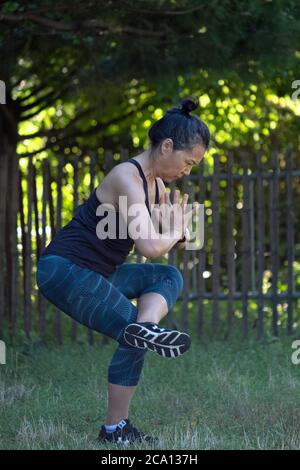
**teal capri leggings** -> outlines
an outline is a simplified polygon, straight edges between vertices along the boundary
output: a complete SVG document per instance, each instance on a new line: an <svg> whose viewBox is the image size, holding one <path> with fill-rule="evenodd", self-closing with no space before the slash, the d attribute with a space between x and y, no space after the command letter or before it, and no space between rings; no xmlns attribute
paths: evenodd
<svg viewBox="0 0 300 470"><path fill-rule="evenodd" d="M108 370L108 379L110 383L128 386L137 385L142 369L146 350L135 348L128 345L123 338L124 329L129 324L136 321L138 312L136 306L128 299L137 298L146 293L153 292L161 294L165 299L170 311L174 305L183 288L183 279L179 270L173 266L157 263L123 263L107 278L92 270L82 267L63 257L49 254L40 257L37 268L37 284L44 297L61 310L77 321L93 330L100 332L116 340L119 344L114 354Z"/></svg>

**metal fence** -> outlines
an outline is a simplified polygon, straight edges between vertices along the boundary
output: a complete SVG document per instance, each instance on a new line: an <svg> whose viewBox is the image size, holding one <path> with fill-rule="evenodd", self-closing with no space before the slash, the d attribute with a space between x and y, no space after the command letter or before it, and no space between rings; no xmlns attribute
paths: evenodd
<svg viewBox="0 0 300 470"><path fill-rule="evenodd" d="M183 251L173 250L159 260L149 261L131 251L128 261L141 262L164 262L177 266L183 274L184 286L179 302L180 312L175 316L171 311L168 316L168 325L180 324L183 329L195 331L199 339L206 334L227 336L234 331L238 331L245 337L254 331L258 339L267 331L277 336L282 329L291 335L299 319L297 307L300 294L298 290L298 267L296 250L299 245L299 232L295 226L295 209L299 207L299 184L300 172L295 167L297 155L288 150L284 156L273 153L266 164L260 154L254 156L244 155L242 168L235 165L235 155L229 152L225 155L214 154L213 165L201 163L197 172L175 183L179 190L190 193L190 202L196 200L205 205L205 240L203 249L195 251ZM1 274L5 282L3 308L0 312L0 325L14 339L22 329L29 338L34 333L45 343L53 340L60 344L69 338L74 341L78 338L78 324L49 304L38 291L35 281L36 263L43 249L60 228L71 218L72 214L113 166L128 159L128 151L124 150L118 155L108 151L101 156L88 152L79 156L62 156L54 160L28 160L27 165L20 165L18 182L19 200L18 226L15 247L7 258L5 272ZM93 343L96 335L87 329L88 342ZM176 186L173 182L170 186L171 196Z"/></svg>

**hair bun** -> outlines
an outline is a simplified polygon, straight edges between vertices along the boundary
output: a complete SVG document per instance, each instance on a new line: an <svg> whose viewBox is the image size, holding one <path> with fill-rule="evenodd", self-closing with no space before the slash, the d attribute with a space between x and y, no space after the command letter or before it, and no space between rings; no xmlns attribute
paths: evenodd
<svg viewBox="0 0 300 470"><path fill-rule="evenodd" d="M188 114L194 110L199 106L199 100L198 98L188 97L181 101L181 112Z"/></svg>

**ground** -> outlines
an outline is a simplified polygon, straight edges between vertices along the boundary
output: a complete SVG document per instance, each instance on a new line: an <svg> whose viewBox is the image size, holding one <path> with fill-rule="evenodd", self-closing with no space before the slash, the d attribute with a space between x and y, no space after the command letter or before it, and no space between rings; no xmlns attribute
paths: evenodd
<svg viewBox="0 0 300 470"><path fill-rule="evenodd" d="M180 358L165 359L149 351L139 386L132 404L130 419L138 428L160 437L159 449L300 449L300 365L294 365L291 360L293 338L286 337L279 340L274 339L258 343L254 340L236 340L224 341L210 340L200 343L194 339L191 350ZM0 449L115 449L114 445L102 445L95 442L99 427L104 422L106 407L106 386L107 368L116 344L112 341L108 344L91 346L79 344L52 347L48 349L34 344L7 348L7 364L0 367ZM152 447L141 445L136 448L148 449Z"/></svg>

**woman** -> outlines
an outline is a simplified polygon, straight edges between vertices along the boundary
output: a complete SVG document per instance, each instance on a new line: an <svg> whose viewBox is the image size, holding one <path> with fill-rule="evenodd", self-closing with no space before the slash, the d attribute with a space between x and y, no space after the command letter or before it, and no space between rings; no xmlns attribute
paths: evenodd
<svg viewBox="0 0 300 470"><path fill-rule="evenodd" d="M186 210L188 195L184 195L180 206L179 201L179 191L175 192L173 206L164 185L190 173L193 164L199 164L209 144L210 136L207 126L198 118L189 114L199 103L189 98L182 101L181 108L175 107L170 110L149 129L151 147L128 161L117 165L110 171L85 203L78 208L74 217L56 236L46 248L38 262L37 283L44 296L60 309L79 322L114 339L119 343L108 369L108 406L106 424L102 426L98 437L99 441L126 442L142 442L155 443L157 439L145 434L134 427L128 419L129 406L138 382L147 350L154 351L164 357L176 357L187 351L190 346L190 337L186 333L159 327L158 323L174 305L184 285L180 271L173 266L156 263L124 263L134 244L138 252L150 259L154 259L166 253L176 245L184 247L184 231L194 212ZM109 207L118 213L123 221L127 218L126 227L127 234L125 238L120 237L120 223L117 218L117 236L103 236L99 222L104 220L103 210ZM136 237L132 223L133 219L128 209L138 203L140 236ZM160 205L156 207L156 222L160 218L160 233L168 233L168 237L158 237L150 216L153 203ZM169 208L174 214L173 232L169 233L165 217ZM120 198L126 196L127 207L120 203ZM137 308L129 301L137 297Z"/></svg>

